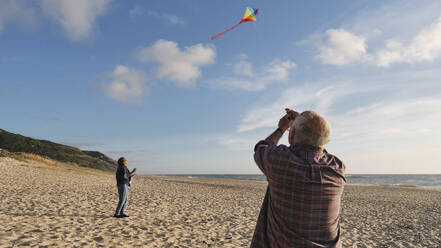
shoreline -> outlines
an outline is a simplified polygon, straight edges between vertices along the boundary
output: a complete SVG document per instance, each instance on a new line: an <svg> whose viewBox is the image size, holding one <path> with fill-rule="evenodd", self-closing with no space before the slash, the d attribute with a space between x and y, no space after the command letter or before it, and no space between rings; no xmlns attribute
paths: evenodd
<svg viewBox="0 0 441 248"><path fill-rule="evenodd" d="M214 180L219 179L219 180L226 179L245 181L267 182L266 180L262 179L256 179L240 178L218 177L208 177L193 175L188 175L182 174L184 175L141 175L139 176L156 177L164 177L177 178L200 179L210 179ZM388 187L411 188L417 188L433 190L441 190L441 185L439 186L426 186L406 184L369 184L351 183L347 183L344 185L361 186L367 186ZM241 175L252 175L250 174L201 174L204 175L234 175L232 176ZM400 174L390 174L393 175L402 175ZM429 174L420 174L423 175L431 175ZM434 174L437 175L439 174Z"/></svg>

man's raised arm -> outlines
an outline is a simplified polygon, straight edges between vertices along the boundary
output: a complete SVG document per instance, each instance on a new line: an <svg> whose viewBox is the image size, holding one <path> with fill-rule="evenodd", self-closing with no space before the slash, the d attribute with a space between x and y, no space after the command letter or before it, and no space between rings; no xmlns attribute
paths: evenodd
<svg viewBox="0 0 441 248"><path fill-rule="evenodd" d="M254 157L256 164L266 176L264 160L265 162L265 152L269 146L277 145L280 139L283 135L285 131L289 128L291 124L294 120L299 114L299 113L290 109L285 108L286 114L279 120L278 127L272 134L265 139L256 144L254 151L255 152Z"/></svg>
<svg viewBox="0 0 441 248"><path fill-rule="evenodd" d="M286 113L285 116L284 116L279 120L278 127L271 135L266 138L266 140L271 141L272 141L274 145L277 145L280 139L283 135L285 131L289 128L291 124L299 114L299 113L293 110L287 108L285 109Z"/></svg>

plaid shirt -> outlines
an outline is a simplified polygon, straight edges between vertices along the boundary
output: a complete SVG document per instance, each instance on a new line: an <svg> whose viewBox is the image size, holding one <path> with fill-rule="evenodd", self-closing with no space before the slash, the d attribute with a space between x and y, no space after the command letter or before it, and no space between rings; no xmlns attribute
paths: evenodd
<svg viewBox="0 0 441 248"><path fill-rule="evenodd" d="M261 247L341 247L339 218L341 197L346 180L344 176L345 166L338 158L330 154L326 150L296 144L289 147L282 145L276 146L271 140L263 140L256 144L254 158L257 164L267 178L268 184L267 190L258 219L251 246L252 248Z"/></svg>

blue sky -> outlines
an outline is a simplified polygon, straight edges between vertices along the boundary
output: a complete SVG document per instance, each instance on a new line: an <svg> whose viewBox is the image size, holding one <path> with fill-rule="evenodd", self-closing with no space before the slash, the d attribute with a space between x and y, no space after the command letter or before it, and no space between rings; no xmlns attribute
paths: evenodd
<svg viewBox="0 0 441 248"><path fill-rule="evenodd" d="M259 173L252 158L254 144L274 130L286 106L300 111L312 109L324 115L331 123L333 136L326 149L346 162L348 173L441 173L441 165L436 156L441 149L441 1L276 1L175 1L59 0L17 1L5 0L0 2L0 82L1 128L35 138L46 139L90 150L99 150L115 158L126 156L131 167L137 167L141 173ZM213 41L209 38L239 22L247 6L259 8L258 22L246 23ZM288 143L285 136L281 143Z"/></svg>

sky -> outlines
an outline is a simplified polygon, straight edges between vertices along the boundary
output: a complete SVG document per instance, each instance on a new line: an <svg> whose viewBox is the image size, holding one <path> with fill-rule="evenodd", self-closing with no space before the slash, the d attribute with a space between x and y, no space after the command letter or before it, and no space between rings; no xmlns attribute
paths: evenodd
<svg viewBox="0 0 441 248"><path fill-rule="evenodd" d="M441 165L437 157L441 148L441 1L387 0L296 1L230 0L216 1L194 0L171 1L109 0L0 0L0 128L23 135L70 145L85 150L98 150L116 159L123 155L142 174L175 174L260 173L253 160L253 146L274 131L286 107L299 111L315 110L328 119L332 128L331 141L325 149L345 162L347 173L441 173ZM259 9L257 21L246 23L214 40L209 38L239 22L247 6ZM287 144L287 137L282 137L281 144Z"/></svg>

